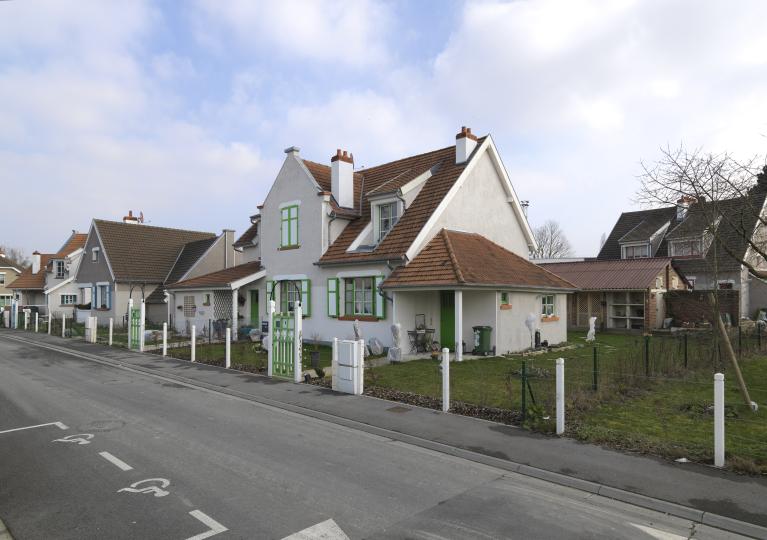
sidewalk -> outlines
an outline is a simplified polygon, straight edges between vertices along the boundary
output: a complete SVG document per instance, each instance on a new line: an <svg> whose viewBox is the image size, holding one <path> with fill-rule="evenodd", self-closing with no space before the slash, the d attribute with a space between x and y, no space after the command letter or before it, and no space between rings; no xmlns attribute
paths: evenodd
<svg viewBox="0 0 767 540"><path fill-rule="evenodd" d="M384 436L499 467L685 517L730 530L749 533L735 524L719 521L719 516L767 527L767 478L747 477L697 464L677 464L654 458L619 452L562 438L537 435L519 428L363 396L341 394L316 386L286 382L258 375L97 345L40 334L3 330L0 335L21 338L87 355L94 355L106 362L117 363L150 373L179 380ZM761 537L767 530L755 531L749 534ZM642 496L650 497L670 504L646 500Z"/></svg>

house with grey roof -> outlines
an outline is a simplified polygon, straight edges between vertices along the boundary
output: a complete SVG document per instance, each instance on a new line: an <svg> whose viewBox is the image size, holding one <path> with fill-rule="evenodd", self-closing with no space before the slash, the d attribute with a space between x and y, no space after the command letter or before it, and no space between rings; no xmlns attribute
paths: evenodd
<svg viewBox="0 0 767 540"><path fill-rule="evenodd" d="M107 324L110 317L118 327L127 324L128 302L131 298L137 307L143 299L146 304L147 321L156 324L173 320L174 314L167 300L165 286L169 283L190 278L238 265L241 254L233 247L234 231L226 229L220 234L145 225L130 213L121 222L96 219L92 221L84 248L84 257L77 271L76 280L78 288L90 291L91 315L97 317L100 324Z"/></svg>

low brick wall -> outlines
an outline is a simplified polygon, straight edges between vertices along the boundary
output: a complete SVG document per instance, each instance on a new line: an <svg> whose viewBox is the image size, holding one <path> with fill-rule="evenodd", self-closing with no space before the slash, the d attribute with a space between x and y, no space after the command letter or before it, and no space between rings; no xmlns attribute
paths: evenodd
<svg viewBox="0 0 767 540"><path fill-rule="evenodd" d="M676 326L684 322L697 323L704 321L711 322L711 308L709 304L709 291L668 291L665 295L667 317L672 317ZM718 297L721 314L729 313L732 324L737 326L739 318L739 290L717 290L716 293Z"/></svg>

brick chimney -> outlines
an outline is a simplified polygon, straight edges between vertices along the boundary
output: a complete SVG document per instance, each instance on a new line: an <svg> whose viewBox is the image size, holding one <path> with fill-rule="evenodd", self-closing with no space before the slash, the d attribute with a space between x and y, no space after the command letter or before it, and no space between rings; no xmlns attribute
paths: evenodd
<svg viewBox="0 0 767 540"><path fill-rule="evenodd" d="M460 164L466 162L469 158L477 145L477 137L471 133L471 129L464 126L460 129L462 130L456 136L456 164Z"/></svg>
<svg viewBox="0 0 767 540"><path fill-rule="evenodd" d="M133 215L132 210L129 210L128 215L123 217L123 223L132 224L137 224L141 223L143 216L139 217Z"/></svg>
<svg viewBox="0 0 767 540"><path fill-rule="evenodd" d="M38 251L34 251L32 255L32 272L33 274L37 274L40 270L41 262L41 255Z"/></svg>
<svg viewBox="0 0 767 540"><path fill-rule="evenodd" d="M331 159L331 191L340 207L354 208L353 154L337 149L337 153Z"/></svg>

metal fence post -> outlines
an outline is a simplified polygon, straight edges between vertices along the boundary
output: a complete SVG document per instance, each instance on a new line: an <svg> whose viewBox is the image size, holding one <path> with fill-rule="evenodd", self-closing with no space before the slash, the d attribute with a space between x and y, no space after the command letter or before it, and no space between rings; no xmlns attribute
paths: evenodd
<svg viewBox="0 0 767 540"><path fill-rule="evenodd" d="M684 334L684 366L686 370L688 366L688 335L686 331Z"/></svg>
<svg viewBox="0 0 767 540"><path fill-rule="evenodd" d="M339 342L338 338L334 337L332 346L331 369L332 390L337 391L338 389L338 359L339 349L338 351Z"/></svg>
<svg viewBox="0 0 767 540"><path fill-rule="evenodd" d="M565 389L564 382L565 372L564 359L560 358L556 360L556 431L557 435L563 435L565 428Z"/></svg>
<svg viewBox="0 0 767 540"><path fill-rule="evenodd" d="M163 337L162 352L162 356L167 356L167 322L163 322Z"/></svg>
<svg viewBox="0 0 767 540"><path fill-rule="evenodd" d="M301 302L296 302L294 306L294 330L293 341L294 353L293 357L294 361L294 382L298 383L302 382L302 307Z"/></svg>
<svg viewBox="0 0 767 540"><path fill-rule="evenodd" d="M443 348L442 351L442 412L448 412L450 408L450 377L449 348Z"/></svg>
<svg viewBox="0 0 767 540"><path fill-rule="evenodd" d="M521 410L522 422L524 422L526 418L526 392L527 384L526 365L526 361L524 360L522 361L521 374L522 389L521 400Z"/></svg>
<svg viewBox="0 0 767 540"><path fill-rule="evenodd" d="M190 358L191 362L195 362L196 358L196 326L192 324L191 331L191 347Z"/></svg>
<svg viewBox="0 0 767 540"><path fill-rule="evenodd" d="M225 368L229 369L231 366L231 328L227 327L225 334Z"/></svg>
<svg viewBox="0 0 767 540"><path fill-rule="evenodd" d="M269 377L273 377L273 364L274 342L275 333L274 324L274 316L276 305L275 300L270 300L268 307L268 348L267 352L268 358L268 362L267 373Z"/></svg>
<svg viewBox="0 0 767 540"><path fill-rule="evenodd" d="M724 467L725 461L725 431L724 419L724 376L721 372L714 375L714 465L717 467Z"/></svg>
<svg viewBox="0 0 767 540"><path fill-rule="evenodd" d="M647 378L650 374L649 353L649 347L650 337L648 334L645 338L644 358L645 364L645 372Z"/></svg>
<svg viewBox="0 0 767 540"><path fill-rule="evenodd" d="M598 356L597 349L596 345L593 349L593 375L592 388L595 393L598 389Z"/></svg>

